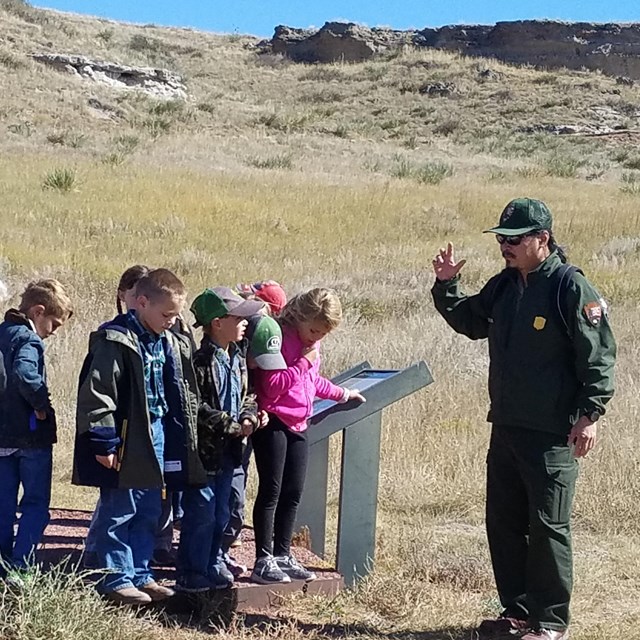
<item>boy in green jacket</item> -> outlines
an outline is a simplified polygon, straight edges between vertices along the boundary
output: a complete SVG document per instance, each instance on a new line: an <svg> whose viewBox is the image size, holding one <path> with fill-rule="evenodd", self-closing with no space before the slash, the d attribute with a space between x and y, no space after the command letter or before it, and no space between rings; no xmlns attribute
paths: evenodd
<svg viewBox="0 0 640 640"><path fill-rule="evenodd" d="M96 525L96 551L100 567L108 571L98 588L111 601L127 604L143 604L173 596L173 591L156 583L150 568L156 529L161 507L161 497L167 488L178 489L207 480L196 450L197 388L191 358L191 344L187 338L169 331L184 307L186 292L181 281L167 269L156 269L140 280L136 288L136 310L116 318L91 335L89 351L80 374L77 411L77 430L74 459L74 483L100 487L101 507Z"/></svg>

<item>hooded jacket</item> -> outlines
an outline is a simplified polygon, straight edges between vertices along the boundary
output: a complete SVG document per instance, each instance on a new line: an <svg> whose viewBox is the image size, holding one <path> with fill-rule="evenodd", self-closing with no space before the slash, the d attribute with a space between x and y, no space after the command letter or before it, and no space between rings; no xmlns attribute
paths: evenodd
<svg viewBox="0 0 640 640"><path fill-rule="evenodd" d="M73 484L116 488L139 489L166 487L175 490L206 483L206 476L197 452L197 432L198 392L191 357L191 344L188 337L171 331L164 332L166 363L164 369L164 389L168 410L163 419L165 432L164 469L160 468L152 443L143 364L137 337L128 327L126 315L121 315L91 334L88 352L80 374L77 405ZM95 455L108 455L114 453L119 457L117 469L107 469L96 460Z"/></svg>
<svg viewBox="0 0 640 640"><path fill-rule="evenodd" d="M254 377L259 409L274 413L291 431L302 432L307 429L307 419L313 414L313 404L315 397L340 402L344 397L344 390L320 375L320 356L312 363L302 355L304 347L295 328L284 326L283 332L281 352L289 368L282 370L254 370Z"/></svg>
<svg viewBox="0 0 640 640"><path fill-rule="evenodd" d="M0 391L0 448L45 448L56 442L56 418L50 399L45 365L44 342L37 334L27 316L15 309L10 309L5 315L5 320L0 326L0 350L5 377L4 386ZM43 421L36 418L35 411L45 411L46 417Z"/></svg>

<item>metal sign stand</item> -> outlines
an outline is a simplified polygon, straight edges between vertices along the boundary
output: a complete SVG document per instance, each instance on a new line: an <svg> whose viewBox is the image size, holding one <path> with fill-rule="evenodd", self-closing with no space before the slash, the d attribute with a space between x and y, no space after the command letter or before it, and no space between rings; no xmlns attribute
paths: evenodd
<svg viewBox="0 0 640 640"><path fill-rule="evenodd" d="M402 370L373 370L366 361L332 379L337 384L359 389L368 402L361 404L352 402L342 405L325 401L317 401L309 429L310 454L305 491L298 512L297 527L307 526L310 533L312 551L322 557L325 553L326 509L328 473L329 437L339 431L343 433L337 547L337 569L344 577L346 585L352 585L367 574L375 557L375 541L382 414L384 408L433 382L433 378L425 362L420 362Z"/></svg>

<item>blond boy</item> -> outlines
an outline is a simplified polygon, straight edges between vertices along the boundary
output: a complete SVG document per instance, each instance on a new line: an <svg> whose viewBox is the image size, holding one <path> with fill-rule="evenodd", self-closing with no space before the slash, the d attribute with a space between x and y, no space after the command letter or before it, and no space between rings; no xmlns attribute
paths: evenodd
<svg viewBox="0 0 640 640"><path fill-rule="evenodd" d="M51 403L45 365L44 340L54 334L73 314L70 298L57 280L45 279L30 283L22 294L19 308L8 310L0 327L0 340L1 364L5 374L0 394L0 555L2 559L2 574L10 567L23 568L33 556L49 519L52 470L52 446L56 441L56 417ZM23 492L20 504L21 515L15 536L14 530L20 486Z"/></svg>

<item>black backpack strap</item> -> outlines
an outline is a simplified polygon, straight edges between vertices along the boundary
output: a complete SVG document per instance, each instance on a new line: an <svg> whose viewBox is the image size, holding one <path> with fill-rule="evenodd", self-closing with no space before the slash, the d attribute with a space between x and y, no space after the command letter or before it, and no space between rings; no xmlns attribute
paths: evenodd
<svg viewBox="0 0 640 640"><path fill-rule="evenodd" d="M506 270L504 270L492 278L487 284L488 293L487 297L488 303L488 310L489 314L493 314L493 307L502 289L507 284L507 277Z"/></svg>
<svg viewBox="0 0 640 640"><path fill-rule="evenodd" d="M566 301L567 293L574 275L576 272L583 273L581 269L571 264L563 264L555 273L557 284L555 294L555 302L558 315L565 328L567 335L570 335L570 331L568 319L566 312Z"/></svg>

